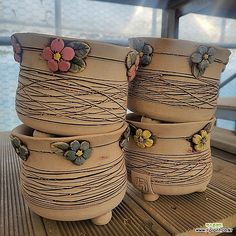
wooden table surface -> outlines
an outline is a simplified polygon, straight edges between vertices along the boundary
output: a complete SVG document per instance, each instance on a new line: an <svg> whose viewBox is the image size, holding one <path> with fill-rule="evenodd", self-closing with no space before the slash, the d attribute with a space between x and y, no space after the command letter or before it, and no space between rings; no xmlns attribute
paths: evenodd
<svg viewBox="0 0 236 236"><path fill-rule="evenodd" d="M207 234L195 233L195 228L202 227L207 223L221 222L226 227L236 227L236 165L222 160L218 158L213 157L214 167L214 172L212 180L205 193L196 193L183 196L162 196L155 202L149 203L142 200L140 193L129 184L127 194L122 202L113 212L113 217L110 223L105 226L95 226L89 220L77 222L64 222L45 219L31 212L24 202L19 190L19 160L10 144L8 137L9 133L1 133L0 136L0 230L0 236L102 236L137 236L145 236L158 235L162 236L173 235L182 235L184 236L195 235L199 236ZM235 233L226 235L236 235Z"/></svg>

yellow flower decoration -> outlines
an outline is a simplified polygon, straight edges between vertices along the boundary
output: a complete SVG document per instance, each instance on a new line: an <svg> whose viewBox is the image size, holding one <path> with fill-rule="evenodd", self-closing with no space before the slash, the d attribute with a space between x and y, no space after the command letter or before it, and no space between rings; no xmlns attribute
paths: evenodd
<svg viewBox="0 0 236 236"><path fill-rule="evenodd" d="M197 151L202 151L206 149L207 147L207 143L209 139L209 138L208 134L206 130L202 130L198 133L200 134L195 134L192 139L192 141L195 145L194 144L194 149Z"/></svg>
<svg viewBox="0 0 236 236"><path fill-rule="evenodd" d="M149 130L145 130L139 129L141 128L137 129L135 134L134 137L133 136L135 142L137 146L141 148L145 148L147 147L149 148L153 146L154 140L152 138L152 134Z"/></svg>

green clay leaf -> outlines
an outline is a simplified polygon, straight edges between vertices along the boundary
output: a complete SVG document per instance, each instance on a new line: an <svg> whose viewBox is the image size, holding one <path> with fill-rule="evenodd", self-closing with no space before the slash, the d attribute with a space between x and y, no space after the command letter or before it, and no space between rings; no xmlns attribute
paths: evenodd
<svg viewBox="0 0 236 236"><path fill-rule="evenodd" d="M129 124L130 128L130 135L132 135L132 136L136 134L136 130L138 129L134 126L135 125Z"/></svg>
<svg viewBox="0 0 236 236"><path fill-rule="evenodd" d="M204 130L208 133L210 133L212 129L213 125L213 121L212 123L208 123L204 128Z"/></svg>
<svg viewBox="0 0 236 236"><path fill-rule="evenodd" d="M67 150L68 150L69 146L70 145L64 142L57 142L52 144L51 145L51 149L53 153L61 155L62 154Z"/></svg>
<svg viewBox="0 0 236 236"><path fill-rule="evenodd" d="M76 158L76 152L71 150L67 151L66 152L64 155L68 161L69 160L74 161Z"/></svg>
<svg viewBox="0 0 236 236"><path fill-rule="evenodd" d="M82 165L85 161L85 159L80 157L77 157L74 161L73 163L77 165Z"/></svg>
<svg viewBox="0 0 236 236"><path fill-rule="evenodd" d="M79 72L79 66L77 64L71 63L71 65L69 71L73 73L75 73Z"/></svg>
<svg viewBox="0 0 236 236"><path fill-rule="evenodd" d="M85 141L84 140L81 144L81 150L85 151L85 150L89 149L90 145L89 142Z"/></svg>
<svg viewBox="0 0 236 236"><path fill-rule="evenodd" d="M75 72L81 72L86 68L86 64L84 60L80 58L75 56L72 61L71 64L70 70L68 71Z"/></svg>
<svg viewBox="0 0 236 236"><path fill-rule="evenodd" d="M24 146L23 145L19 147L19 154L18 154L22 160L26 161L29 155L29 153L28 149Z"/></svg>
<svg viewBox="0 0 236 236"><path fill-rule="evenodd" d="M131 131L130 127L128 126L125 131L124 134L123 134L126 139L129 138Z"/></svg>
<svg viewBox="0 0 236 236"><path fill-rule="evenodd" d="M198 79L199 78L204 74L205 70L200 70L197 65L198 64L193 64L192 67L192 73L194 76L194 77Z"/></svg>
<svg viewBox="0 0 236 236"><path fill-rule="evenodd" d="M68 45L71 46L75 51L75 55L80 58L84 58L89 54L90 50L90 46L87 44L83 42L73 42Z"/></svg>
<svg viewBox="0 0 236 236"><path fill-rule="evenodd" d="M126 66L129 70L132 66L133 65L134 65L138 54L136 53L137 52L131 51L127 54L126 61Z"/></svg>
<svg viewBox="0 0 236 236"><path fill-rule="evenodd" d="M21 144L21 143L20 139L11 135L10 137L11 141L12 144L14 148L19 148Z"/></svg>
<svg viewBox="0 0 236 236"><path fill-rule="evenodd" d="M73 151L77 151L80 147L81 146L79 141L75 140L74 141L70 143L70 146Z"/></svg>
<svg viewBox="0 0 236 236"><path fill-rule="evenodd" d="M126 58L126 66L129 70L131 68L132 64L132 58L129 52Z"/></svg>
<svg viewBox="0 0 236 236"><path fill-rule="evenodd" d="M123 138L124 139L121 139L119 144L121 148L124 148L127 144L127 142L128 144L127 139Z"/></svg>

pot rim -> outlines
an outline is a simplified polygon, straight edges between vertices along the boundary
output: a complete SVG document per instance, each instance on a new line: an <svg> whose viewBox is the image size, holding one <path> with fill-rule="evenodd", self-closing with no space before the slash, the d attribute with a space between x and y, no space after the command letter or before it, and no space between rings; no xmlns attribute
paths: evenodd
<svg viewBox="0 0 236 236"><path fill-rule="evenodd" d="M143 116L134 113L130 113L126 115L126 120L128 123L143 124L147 125L151 127L173 127L190 126L194 124L199 124L211 123L215 121L217 119L214 117L209 120L200 121L186 122L181 123L177 122L176 123L172 122L168 123L157 123L159 124L153 123L141 122L141 119L138 121L131 118L140 118Z"/></svg>
<svg viewBox="0 0 236 236"><path fill-rule="evenodd" d="M114 49L114 50L117 49L121 50L123 49L127 53L134 50L134 49L128 46L123 46L106 42L95 40L85 39L73 37L62 36L50 34L44 34L29 32L24 32L20 33L15 33L11 35L16 37L21 36L31 37L30 36L36 37L40 37L48 39L55 38L59 38L64 40L77 41L83 42L96 45L99 46L105 46L109 47L109 50Z"/></svg>
<svg viewBox="0 0 236 236"><path fill-rule="evenodd" d="M25 133L30 132L33 134L34 129L23 124L19 125L16 127L11 131L11 135L17 136L17 137L34 141L41 141L58 142L62 141L64 142L74 140L87 140L97 138L95 139L102 138L106 138L110 136L119 135L117 134L122 134L124 131L128 126L127 122L126 124L125 122L121 128L114 131L100 134L79 135L74 136L70 136L50 137L36 137L25 134Z"/></svg>
<svg viewBox="0 0 236 236"><path fill-rule="evenodd" d="M161 41L167 41L174 43L178 42L183 44L184 45L188 44L193 47L204 45L205 46L209 46L213 47L218 50L221 51L227 52L229 53L228 57L231 53L231 52L228 48L224 48L220 47L217 45L213 43L196 42L196 41L181 39L165 38L153 37L137 36L139 37L134 37L128 38L129 43L129 45L131 41L135 39L151 40L155 40L156 42Z"/></svg>

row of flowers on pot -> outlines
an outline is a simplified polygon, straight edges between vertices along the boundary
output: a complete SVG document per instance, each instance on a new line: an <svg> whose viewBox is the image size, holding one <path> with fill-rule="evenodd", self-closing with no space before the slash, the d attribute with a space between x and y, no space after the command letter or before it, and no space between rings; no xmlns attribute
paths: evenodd
<svg viewBox="0 0 236 236"><path fill-rule="evenodd" d="M92 48L85 42L73 41L66 41L59 38L55 38L51 40L49 45L42 50L42 57L47 63L49 70L53 72L67 72L69 71L74 73L78 72L82 72L86 67L86 62L85 60ZM151 63L154 49L151 45L147 43L140 39L135 39L132 46L137 51L130 51L126 57L125 64L127 69L127 73L128 81L132 81L136 76L139 67L143 67L147 66ZM204 73L207 67L214 62L215 58L215 48L211 47L203 46L199 46L196 52L191 55L190 58L192 73L195 78L200 78ZM11 42L13 47L14 57L17 62L21 63L23 50L17 38L13 35L11 38Z"/></svg>
<svg viewBox="0 0 236 236"><path fill-rule="evenodd" d="M64 142L56 142L51 144L51 149L52 153L63 156L68 160L72 161L75 165L82 165L91 156L92 150L89 142L85 140L81 141L82 140L74 140L68 143ZM144 149L149 148L156 144L157 136L153 134L150 130L138 128L130 124L122 135L120 139L119 144L122 149L126 146L131 136L138 148ZM193 151L199 152L203 151L207 148L207 144L209 140L209 134L212 126L211 122L205 126L205 127L195 134L185 140L190 141ZM27 147L18 137L11 135L10 137L12 145L20 158L25 161L28 159L30 153Z"/></svg>

